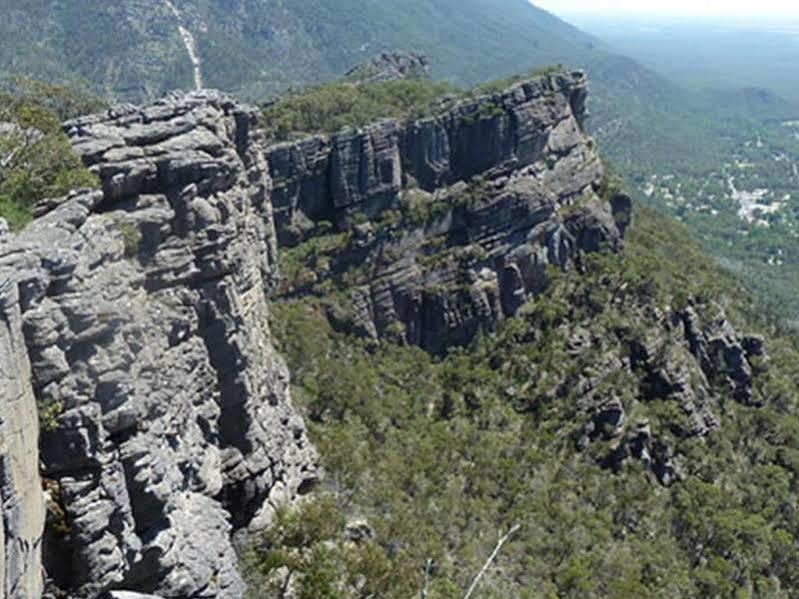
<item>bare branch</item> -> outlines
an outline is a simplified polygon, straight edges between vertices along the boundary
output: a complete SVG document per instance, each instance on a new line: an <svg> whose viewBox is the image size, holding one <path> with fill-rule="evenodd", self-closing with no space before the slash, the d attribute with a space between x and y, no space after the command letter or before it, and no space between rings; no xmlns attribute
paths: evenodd
<svg viewBox="0 0 799 599"><path fill-rule="evenodd" d="M23 148L23 146L18 146L11 151L7 156L0 161L0 168L5 168L9 167L16 156Z"/></svg>
<svg viewBox="0 0 799 599"><path fill-rule="evenodd" d="M429 577L433 562L432 558L428 558L426 562L425 568L425 572L423 585L421 591L421 599L427 599L428 597Z"/></svg>
<svg viewBox="0 0 799 599"><path fill-rule="evenodd" d="M475 590L479 582L499 553L502 547L512 535L520 529L521 525L516 523L505 535L500 536L496 545L481 569L477 574L471 584L464 597L464 599L469 599Z"/></svg>

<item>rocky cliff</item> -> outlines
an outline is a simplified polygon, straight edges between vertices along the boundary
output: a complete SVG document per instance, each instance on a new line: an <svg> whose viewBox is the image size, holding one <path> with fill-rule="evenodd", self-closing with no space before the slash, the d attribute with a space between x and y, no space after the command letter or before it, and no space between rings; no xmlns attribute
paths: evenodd
<svg viewBox="0 0 799 599"><path fill-rule="evenodd" d="M39 434L36 405L31 384L31 370L22 330L19 290L10 279L3 277L0 281L0 312L2 319L0 326L0 598L39 597L42 589L41 562L41 544L45 513L37 460Z"/></svg>
<svg viewBox="0 0 799 599"><path fill-rule="evenodd" d="M584 73L560 71L513 85L504 91L461 99L444 99L429 117L402 124L388 119L360 129L346 129L331 137L317 136L268 148L276 223L281 241L288 246L311 238L289 253L303 268L280 289L286 295L310 291L331 279L344 294L338 306L331 306L331 316L342 324L375 337L390 333L438 354L450 345L465 343L480 330L492 330L505 317L513 314L528 298L545 288L549 264L565 270L580 263L580 254L606 245L618 250L631 211L630 198L610 190L594 143L583 133L588 85ZM319 256L326 232L324 221L333 222L345 235Z"/></svg>
<svg viewBox="0 0 799 599"><path fill-rule="evenodd" d="M531 326L518 342L561 357L560 363L542 373L539 365L527 363L508 373L508 381L530 377L538 383L508 384L503 394L521 410L558 398L573 406L570 436L579 452L590 452L605 467L618 469L624 460L642 461L661 483L669 486L684 468L673 457L674 440L647 419L632 420L626 416L635 406L663 398L675 406L677 438L705 438L719 427L726 395L746 406L760 406L766 399L755 391L755 376L764 372L768 361L761 338L737 332L719 305L697 295L680 309L648 291L637 296L617 266L601 271L603 250L620 251L633 216L631 201L608 174L591 139L584 132L588 83L582 72L555 71L493 92L464 98L446 98L433 107L431 116L402 123L390 120L271 146L267 151L274 187L272 196L284 270L277 298L319 305L334 329L374 339L417 345L436 355L469 343L481 332L493 332L537 297L553 314L539 320L558 330L556 343ZM553 279L577 272L568 291L550 286ZM593 305L592 293L603 296L602 305Z"/></svg>
<svg viewBox="0 0 799 599"><path fill-rule="evenodd" d="M54 584L75 597L94 597L109 589L151 592L167 597L241 597L244 589L231 539L234 532L268 522L273 507L307 491L317 476L315 452L306 439L304 425L289 403L287 367L273 349L266 317L266 295L277 279L275 235L271 217L269 177L265 159L254 143L255 112L218 93L169 97L145 108L123 107L65 124L68 135L88 166L102 181L102 191L83 191L39 205L37 221L0 245L3 333L0 344L3 379L0 429L4 433L2 483L7 591L10 597L38 597L42 510L36 470L35 398L42 416L41 465L49 506L44 565Z"/></svg>
<svg viewBox="0 0 799 599"><path fill-rule="evenodd" d="M762 406L768 397L756 384L769 365L761 337L738 334L717 304L687 292L679 308L618 267L632 208L630 199L615 188L584 128L587 87L584 73L559 71L512 85L503 91L444 98L425 117L403 122L389 120L273 146L261 138L255 111L215 91L172 96L144 108L124 106L66 123L65 132L102 187L41 202L34 222L17 236L0 231L0 400L1 598L40 597L45 569L51 596L126 598L128 590L175 598L243 597L233 538L267 525L276 507L308 492L318 479L317 457L288 395L289 370L275 350L268 322L269 300L298 303L338 330L371 338L358 352L384 339L442 354L482 333L503 329L480 370L515 416L557 405L565 422L557 437L604 467L620 470L628 462L640 463L666 486L689 470L674 448L683 439L705 440L718 428L728 395L746 408ZM451 418L457 400L479 410L479 394L445 384L440 389L441 418ZM427 419L429 409L407 417Z"/></svg>
<svg viewBox="0 0 799 599"><path fill-rule="evenodd" d="M763 338L741 330L768 330L736 280L722 273L676 223L630 201L614 184L581 127L586 99L582 75L562 72L514 85L502 92L443 100L426 119L387 121L269 147L283 278L276 292L274 327L295 378L297 392L330 471L328 490L344 514L367 514L372 538L360 544L379 556L370 572L353 566L350 547L337 546L338 530L316 541L323 558L290 576L310 594L321 567L337 562L339 589L354 579L374 596L402 599L417 594L429 575L430 595L461 596L496 545L496 531L520 528L477 591L487 596L518 597L532 589L549 596L727 596L759 587L761 596L793 596L795 568L781 570L782 549L756 563L786 530L786 548L795 542L796 439L794 353L772 340L767 357ZM275 553L299 562L310 550L274 533ZM281 584L287 575L266 558L263 568ZM752 581L760 575L771 577L768 588Z"/></svg>
<svg viewBox="0 0 799 599"><path fill-rule="evenodd" d="M344 76L345 80L363 83L370 83L398 79L428 77L430 68L427 56L419 53L394 52L382 52L369 60L348 70Z"/></svg>

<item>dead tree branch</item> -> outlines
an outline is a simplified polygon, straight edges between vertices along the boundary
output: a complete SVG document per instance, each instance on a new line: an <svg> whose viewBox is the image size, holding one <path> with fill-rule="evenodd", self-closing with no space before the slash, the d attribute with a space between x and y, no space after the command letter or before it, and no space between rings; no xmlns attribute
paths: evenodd
<svg viewBox="0 0 799 599"><path fill-rule="evenodd" d="M490 555L480 570L475 577L465 595L463 599L469 599L475 590L479 582L499 553L502 547L512 535L520 529L520 524L514 524L506 534L499 537L498 541Z"/></svg>
<svg viewBox="0 0 799 599"><path fill-rule="evenodd" d="M421 591L421 599L428 599L429 578L432 567L433 561L431 558L428 558L426 562L425 569L424 580L423 585Z"/></svg>

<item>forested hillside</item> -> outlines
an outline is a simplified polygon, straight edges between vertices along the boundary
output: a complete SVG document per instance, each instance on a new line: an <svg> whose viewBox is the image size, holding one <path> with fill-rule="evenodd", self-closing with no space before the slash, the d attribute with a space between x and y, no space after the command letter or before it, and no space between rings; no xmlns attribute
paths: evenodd
<svg viewBox="0 0 799 599"><path fill-rule="evenodd" d="M751 268L775 232L790 236L797 219L779 214L797 177L794 155L799 128L793 120L763 126L758 111L772 96L755 92L729 98L710 114L701 100L523 0L378 1L202 0L3 3L0 64L10 88L0 110L0 212L16 230L40 215L21 235L1 231L3 340L3 407L28 400L34 426L24 440L35 454L35 407L41 424L40 463L47 491L48 522L30 533L46 548L40 565L37 542L23 545L35 585L44 566L53 595L93 597L135 591L170 597L244 596L297 599L462 599L471 585L480 599L692 597L793 599L799 591L799 429L797 343L785 323L744 288L746 282L778 297L790 296L794 282L771 286ZM22 73L83 86L108 99L139 99L195 84L187 34L196 45L204 82L263 102L259 109L213 91L168 97L145 107L122 105L60 125L61 120L104 107L89 96L11 76ZM375 82L337 77L376 52L397 47L427 53L433 74ZM696 235L747 278L726 272L691 236ZM629 179L643 200L632 201L613 164ZM644 199L673 211L687 226L643 204ZM776 268L788 256L776 245L767 252ZM17 486L3 484L0 493L18 499ZM4 479L17 475L0 459Z"/></svg>
<svg viewBox="0 0 799 599"><path fill-rule="evenodd" d="M174 0L181 18L177 18L165 1L142 3L126 0L112 4L96 0L74 3L44 1L22 6L12 0L2 0L0 8L6 16L0 27L0 71L57 79L78 77L112 98L143 99L176 87L189 87L192 83L190 63L177 28L183 24L196 38L207 86L236 92L250 98L261 98L292 85L332 79L381 50L406 49L427 52L433 62L433 76L466 85L544 64L567 61L576 66L601 55L598 41L523 0L442 0L432 3L419 0L311 1L262 0L258 1Z"/></svg>
<svg viewBox="0 0 799 599"><path fill-rule="evenodd" d="M637 131L633 123L618 132L599 120L592 123L606 150L631 181L631 189L641 200L664 209L687 224L709 253L741 275L758 296L794 324L799 310L796 280L799 255L797 240L797 188L799 184L799 87L796 76L797 20L731 19L719 20L654 18L643 22L632 18L586 18L581 22L621 51L637 57L668 75L684 89L674 101L675 108L651 112ZM669 134L661 135L665 124ZM678 109L687 104L692 110Z"/></svg>
<svg viewBox="0 0 799 599"><path fill-rule="evenodd" d="M275 305L273 322L294 378L293 392L309 420L311 438L319 445L329 476L316 501L298 514L287 513L248 556L254 598L282 580L274 572L287 565L306 597L409 597L423 587L426 561L433 561L429 598L461 598L501 535L520 524L479 587L479 597L553 597L635 599L642 597L792 597L798 587L796 541L797 447L796 379L791 365L799 356L793 340L781 336L741 294L738 282L719 272L681 227L638 205L626 248L620 255L601 255L590 261L590 276L557 275L548 290L502 327L497 337L480 337L469 347L438 361L419 349L384 341L380 345L331 329L320 298L291 299ZM607 370L612 355L635 362L638 343L674 334L663 327L684 305L705 312L709 325L725 305L736 325L768 333L769 372L758 376L757 406L732 401L720 378L711 385L721 399L718 428L704 438L693 436L689 419L666 384L662 388L642 361L628 372ZM660 451L674 470L667 486L652 472ZM675 358L667 340L652 357L662 367ZM360 592L337 593L341 579L360 582ZM607 411L594 407L584 390L609 400ZM596 422L594 432L586 432L585 422ZM608 399L621 393L619 405Z"/></svg>
<svg viewBox="0 0 799 599"><path fill-rule="evenodd" d="M513 101L530 81L501 92L473 92L450 104L427 107L423 82L414 81L424 112L394 113L401 120L399 159L383 145L391 122L379 121L358 129L324 126L342 113L325 111L338 86L330 84L300 93L264 110L264 123L296 123L317 137L279 135L285 141L269 148L283 278L273 300L271 321L293 376L293 396L301 406L328 473L312 501L295 510L283 510L267 533L253 538L244 556L252 596L335 597L408 597L422 592L431 599L461 599L503 535L509 535L480 579L476 596L487 598L792 597L796 590L797 478L796 344L779 322L742 289L741 282L708 258L683 226L643 205L626 205L611 171L600 165L579 128L564 138L536 108L546 104L546 93L524 109ZM365 162L388 174L393 159L412 171L432 162L413 164L417 136L426 140L432 126L444 127L453 141L479 130L490 157L511 140L502 138L506 114L536 115L542 154L531 154L532 169L518 156L465 180L442 184L406 171L399 180L363 180L344 195L334 181L355 181L350 170ZM603 211L612 211L624 244L601 224ZM350 93L363 99L386 92L385 84L372 84ZM546 193L559 196L553 212L547 211ZM466 164L477 155L452 150ZM546 183L542 189L524 187L534 178Z"/></svg>

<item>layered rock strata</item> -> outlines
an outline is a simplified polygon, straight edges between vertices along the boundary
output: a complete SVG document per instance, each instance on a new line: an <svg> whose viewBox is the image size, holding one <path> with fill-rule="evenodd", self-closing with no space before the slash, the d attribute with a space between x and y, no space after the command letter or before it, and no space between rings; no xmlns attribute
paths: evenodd
<svg viewBox="0 0 799 599"><path fill-rule="evenodd" d="M433 116L403 124L393 119L378 121L360 129L348 128L332 136L320 135L268 147L267 153L274 186L273 197L276 225L282 242L290 243L319 220L339 221L346 214L360 211L374 215L397 201L402 189L416 183L421 189L430 192L477 175L496 176L536 164L540 181L553 185L564 198L586 188L601 172L592 141L583 134L583 123L586 116L587 79L584 73L563 71L517 83L501 92L462 99L443 99L438 107L432 107Z"/></svg>
<svg viewBox="0 0 799 599"><path fill-rule="evenodd" d="M22 331L23 321L20 306L19 290L10 278L4 277L0 279L0 403L0 599L35 598L41 594L43 583L41 568L42 531L44 527L45 510L37 459L39 434L36 404L31 383L31 367Z"/></svg>
<svg viewBox="0 0 799 599"><path fill-rule="evenodd" d="M514 314L525 301L546 287L550 264L564 270L580 263L580 253L606 246L618 249L631 212L629 197L606 190L602 165L592 141L583 132L587 82L582 72L561 72L518 83L503 92L461 100L448 110L403 126L393 120L384 120L361 129L347 129L331 137L317 136L267 149L274 186L273 200L280 239L286 246L318 233L320 221L332 221L349 237L326 256L322 268L312 265L313 273L280 290L288 294L305 291L329 277L345 292L347 310L331 310L333 320L377 338L390 333L437 354L452 345L467 343L479 330L493 330L504 317Z"/></svg>
<svg viewBox="0 0 799 599"><path fill-rule="evenodd" d="M623 283L611 295L612 281L602 282L610 302L584 321L573 314L588 301L593 273L585 253L620 249L633 212L631 198L615 190L591 141L583 132L587 92L583 74L561 72L518 83L503 92L463 99L429 117L405 124L386 119L364 127L272 146L267 151L274 184L273 200L286 273L276 295L289 299L301 297L322 303L333 327L368 337L414 344L439 355L453 346L467 344L481 331L493 331L531 299L549 290L554 271L578 270L572 297L561 298L568 313L556 332L563 343L562 368L541 369L522 359L518 378L546 379L545 396L529 395L529 389L507 388L507 399L523 412L547 401L574 401L574 430L569 432L578 450L592 453L600 464L613 470L629 459L638 460L661 484L668 485L681 476L682 466L674 456L674 438L705 437L718 427L727 397L751 406L765 400L756 393L755 378L768 362L761 339L736 332L719 307L693 298L691 305L679 311L627 292ZM674 412L671 430L663 431L660 423L630 418L637 404L658 401ZM612 327L622 313L641 327L635 335ZM543 343L535 324L523 333L524 343Z"/></svg>
<svg viewBox="0 0 799 599"><path fill-rule="evenodd" d="M266 293L277 281L276 242L269 199L270 181L265 159L252 140L257 113L216 92L170 97L144 108L122 107L65 124L76 150L101 181L102 190L80 192L39 206L40 217L19 235L0 245L0 275L5 291L0 314L11 331L12 348L3 340L0 350L18 359L13 364L17 398L34 395L44 415L40 456L51 508L45 565L54 582L75 597L95 597L108 590L133 590L168 597L240 597L245 593L231 539L234 531L267 523L274 506L307 491L317 475L316 456L305 435L305 427L289 402L287 368L272 346L267 320ZM26 469L28 478L35 477L35 468ZM29 359L31 376L23 376Z"/></svg>

